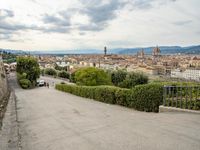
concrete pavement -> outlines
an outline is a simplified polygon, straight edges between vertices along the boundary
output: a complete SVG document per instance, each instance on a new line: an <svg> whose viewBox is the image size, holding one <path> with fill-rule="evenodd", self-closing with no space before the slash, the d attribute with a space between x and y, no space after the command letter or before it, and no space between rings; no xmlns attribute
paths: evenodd
<svg viewBox="0 0 200 150"><path fill-rule="evenodd" d="M144 149L153 150L200 150L200 115L183 113L149 113L141 112L119 106L107 104L79 97L63 92L57 91L52 87L49 88L43 87L30 90L21 90L13 81L13 84L17 98L18 118L20 125L20 134L22 137L22 149L25 150L146 150Z"/></svg>

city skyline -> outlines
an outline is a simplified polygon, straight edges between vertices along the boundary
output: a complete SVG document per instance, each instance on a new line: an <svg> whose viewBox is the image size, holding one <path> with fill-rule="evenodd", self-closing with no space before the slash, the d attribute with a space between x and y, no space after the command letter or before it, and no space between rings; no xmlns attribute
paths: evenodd
<svg viewBox="0 0 200 150"><path fill-rule="evenodd" d="M198 0L193 0L189 1L185 0L132 0L89 0L85 1L81 0L67 1L63 0L57 1L53 0L49 1L45 0L41 1L37 0L17 0L14 2L11 0L4 1L0 0L1 5L0 8L0 44L2 48L38 50L75 49L102 49L102 47L106 45L110 48L127 47L140 47L158 45L179 45L183 46L194 45L198 45L200 40L200 32L199 28L200 24L200 13L198 10L200 3Z"/></svg>

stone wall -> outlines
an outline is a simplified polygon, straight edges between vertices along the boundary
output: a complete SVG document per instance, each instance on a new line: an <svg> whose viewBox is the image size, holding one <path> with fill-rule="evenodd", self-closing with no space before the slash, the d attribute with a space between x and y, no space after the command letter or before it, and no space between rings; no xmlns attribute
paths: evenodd
<svg viewBox="0 0 200 150"><path fill-rule="evenodd" d="M3 66L3 62L1 56L0 57L0 99L1 101L3 97L4 97L7 92L7 81L5 71Z"/></svg>
<svg viewBox="0 0 200 150"><path fill-rule="evenodd" d="M7 81L6 74L4 69L3 62L1 56L0 57L0 129L2 124L2 119L6 110L7 102L8 104L9 93Z"/></svg>

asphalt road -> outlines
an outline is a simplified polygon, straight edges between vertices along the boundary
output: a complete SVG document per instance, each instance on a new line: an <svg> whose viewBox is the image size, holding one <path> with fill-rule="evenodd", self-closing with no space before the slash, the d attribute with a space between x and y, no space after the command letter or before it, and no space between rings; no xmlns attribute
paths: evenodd
<svg viewBox="0 0 200 150"><path fill-rule="evenodd" d="M51 85L49 89L47 87L43 87L30 90L21 90L13 79L13 85L17 98L18 118L20 125L20 130L22 149L25 150L147 150L200 150L200 115L196 114L178 113L148 113L136 111L119 106L107 104L79 97L58 91L55 90Z"/></svg>

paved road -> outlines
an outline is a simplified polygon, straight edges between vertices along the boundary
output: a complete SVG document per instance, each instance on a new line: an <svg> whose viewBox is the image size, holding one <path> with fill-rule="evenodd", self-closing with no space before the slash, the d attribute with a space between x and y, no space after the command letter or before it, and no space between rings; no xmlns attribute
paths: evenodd
<svg viewBox="0 0 200 150"><path fill-rule="evenodd" d="M23 90L19 88L13 80L13 83L17 97L18 117L20 124L20 133L22 137L22 149L25 150L147 150L200 150L200 115L183 113L149 113L141 112L114 105L110 105L75 96L55 90L51 86L49 89L44 87L30 90Z"/></svg>

